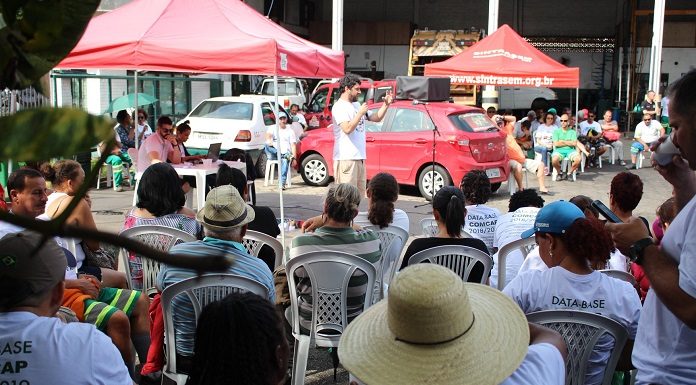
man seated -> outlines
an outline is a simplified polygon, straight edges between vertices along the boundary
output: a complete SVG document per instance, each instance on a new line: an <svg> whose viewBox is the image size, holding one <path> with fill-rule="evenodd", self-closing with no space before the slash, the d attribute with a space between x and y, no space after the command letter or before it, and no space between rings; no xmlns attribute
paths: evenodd
<svg viewBox="0 0 696 385"><path fill-rule="evenodd" d="M137 291L102 287L100 280L90 274L79 274L75 269L68 269L61 272L65 277L65 289L62 305L73 310L80 321L90 323L108 335L119 350L126 364L132 369L133 361L131 349L131 339L142 363L145 360L149 343L149 320L147 299ZM34 219L44 212L47 200L45 179L38 171L28 168L22 168L13 172L8 179L8 189L12 204L11 214ZM7 234L22 232L23 228L8 222L0 222L0 237Z"/></svg>
<svg viewBox="0 0 696 385"><path fill-rule="evenodd" d="M643 151L649 150L652 145L657 142L660 137L664 135L665 130L663 126L655 120L653 119L651 114L645 113L642 121L636 127L633 142L632 142L630 151L632 164L626 167L628 169L635 169L637 162L637 155Z"/></svg>
<svg viewBox="0 0 696 385"><path fill-rule="evenodd" d="M623 144L620 139L621 135L619 129L618 122L615 120L613 120L613 115L611 110L606 110L603 116L603 119L598 122L602 129L602 134L605 140L613 147L621 166L625 166L626 164L624 160L623 149Z"/></svg>
<svg viewBox="0 0 696 385"><path fill-rule="evenodd" d="M297 165L296 154L296 147L297 139L293 130L288 127L288 117L283 111L279 112L278 127L278 136L277 138L274 125L268 128L266 135L266 143L264 149L267 155L267 159L273 160L278 159L278 151L281 159L279 177L283 189L285 189L286 182L289 171L288 165L290 162L293 167ZM280 145L279 151L274 147Z"/></svg>
<svg viewBox="0 0 696 385"><path fill-rule="evenodd" d="M557 180L568 180L568 175L572 175L578 168L581 162L581 155L576 151L577 137L577 132L569 127L569 117L567 114L563 114L560 119L561 127L553 131L553 139L554 151L552 154L552 163L554 168L559 176ZM567 158L570 163L571 161L570 169L565 174L561 170L561 161Z"/></svg>
<svg viewBox="0 0 696 385"><path fill-rule="evenodd" d="M462 282L461 278L449 269L435 264L417 264L406 268L393 279L389 292L389 299L374 305L356 319L343 333L338 349L341 364L350 372L354 384L501 384L505 385L522 384L563 384L565 380L565 359L568 351L563 337L555 331L528 322L516 304L499 291L484 285Z"/></svg>
<svg viewBox="0 0 696 385"><path fill-rule="evenodd" d="M255 213L252 207L247 205L236 189L230 185L225 185L213 189L208 193L204 207L195 218L203 225L206 237L201 241L182 243L171 248L170 253L202 256L225 255L235 259L227 273L249 278L262 284L268 289L268 301L275 302L275 288L272 274L267 265L260 259L248 254L242 243L249 222L254 221ZM191 359L193 355L196 326L195 314L190 300L184 296L177 296L172 301L172 315L176 334L177 370L188 373L191 366ZM157 278L157 287L160 292L172 285L185 279L198 276L198 271L166 265L162 266Z"/></svg>
<svg viewBox="0 0 696 385"><path fill-rule="evenodd" d="M77 323L66 324L53 316L58 310L63 299L64 285L64 276L67 266L65 254L53 239L44 240L40 234L26 231L18 233L5 235L0 241L2 256L0 260L0 343L3 361L1 372L2 383L25 384L114 384L131 385L132 381L117 349L103 333L98 332L94 326Z"/></svg>
<svg viewBox="0 0 696 385"><path fill-rule="evenodd" d="M580 137L577 138L585 147L590 154L588 158L591 167L595 167L595 163L607 150L606 143L602 135L602 126L596 121L594 112L589 112L586 119L579 124L580 132Z"/></svg>
<svg viewBox="0 0 696 385"><path fill-rule="evenodd" d="M138 172L143 172L150 164L169 161L175 164L181 163L181 155L176 136L173 133L172 120L167 116L161 116L157 121L156 133L148 137L142 144L138 152L137 168Z"/></svg>

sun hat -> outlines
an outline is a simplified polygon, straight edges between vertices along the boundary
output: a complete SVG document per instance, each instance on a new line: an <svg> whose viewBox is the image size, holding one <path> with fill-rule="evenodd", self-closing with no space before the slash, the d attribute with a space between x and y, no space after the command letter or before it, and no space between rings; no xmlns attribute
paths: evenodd
<svg viewBox="0 0 696 385"><path fill-rule="evenodd" d="M549 108L547 112L548 113L554 114L555 115L557 114L557 110L554 108Z"/></svg>
<svg viewBox="0 0 696 385"><path fill-rule="evenodd" d="M6 299L11 298L16 302L24 299L32 295L44 292L64 280L67 264L67 260L63 251L52 238L47 239L38 249L43 240L43 236L39 233L27 231L5 235L0 241L0 282L22 282L21 288L15 285L9 287L0 283L0 296Z"/></svg>
<svg viewBox="0 0 696 385"><path fill-rule="evenodd" d="M521 238L527 238L531 236L536 232L563 234L578 218L585 218L584 214L575 204L561 200L549 204L540 209L537 214L533 228L526 230L521 234Z"/></svg>
<svg viewBox="0 0 696 385"><path fill-rule="evenodd" d="M196 220L206 227L213 229L223 230L229 228L242 226L254 220L255 216L254 209L243 200L237 189L230 185L224 185L212 189L207 195L204 207L197 213Z"/></svg>
<svg viewBox="0 0 696 385"><path fill-rule="evenodd" d="M436 264L417 264L406 268L395 277L390 287L387 299L372 306L350 323L341 338L338 350L340 361L350 373L368 385L404 384L498 384L514 372L526 355L529 338L529 330L525 316L516 303L499 291L485 285L464 282L454 272Z"/></svg>

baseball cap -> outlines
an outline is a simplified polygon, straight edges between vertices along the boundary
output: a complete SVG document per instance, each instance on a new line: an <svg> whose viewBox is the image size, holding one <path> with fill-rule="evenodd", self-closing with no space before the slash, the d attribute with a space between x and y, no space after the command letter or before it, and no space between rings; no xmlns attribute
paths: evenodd
<svg viewBox="0 0 696 385"><path fill-rule="evenodd" d="M281 112L278 113L278 117L279 119L282 118L287 118L287 114L286 113L281 111Z"/></svg>
<svg viewBox="0 0 696 385"><path fill-rule="evenodd" d="M37 294L49 289L64 280L67 264L65 253L52 238L45 240L39 249L38 247L44 238L41 234L30 231L24 231L17 233L7 234L0 241L0 283L9 278L14 282L22 282L24 287L10 286L0 284L0 296L13 298L20 301L33 294ZM28 290L23 294L16 291Z"/></svg>
<svg viewBox="0 0 696 385"><path fill-rule="evenodd" d="M547 112L555 115L557 114L557 110L554 108L549 108Z"/></svg>
<svg viewBox="0 0 696 385"><path fill-rule="evenodd" d="M534 227L525 231L521 234L521 238L528 238L538 232L558 234L563 234L578 218L585 218L584 213L575 205L567 201L556 201L545 206L538 212L535 220Z"/></svg>

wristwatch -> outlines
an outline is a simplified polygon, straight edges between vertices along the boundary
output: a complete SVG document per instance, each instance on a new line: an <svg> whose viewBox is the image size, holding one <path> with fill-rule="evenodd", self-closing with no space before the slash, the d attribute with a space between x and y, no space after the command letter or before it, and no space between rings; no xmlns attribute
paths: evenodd
<svg viewBox="0 0 696 385"><path fill-rule="evenodd" d="M629 257L631 261L641 266L645 249L649 246L654 244L653 239L649 237L646 237L632 244L629 249Z"/></svg>

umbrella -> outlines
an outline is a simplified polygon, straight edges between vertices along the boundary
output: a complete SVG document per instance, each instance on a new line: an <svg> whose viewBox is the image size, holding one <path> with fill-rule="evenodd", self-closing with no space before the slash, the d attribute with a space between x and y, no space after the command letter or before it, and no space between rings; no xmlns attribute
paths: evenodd
<svg viewBox="0 0 696 385"><path fill-rule="evenodd" d="M136 106L136 93L132 93L117 98L111 101L105 113L108 113L134 107ZM137 93L137 107L141 106L153 104L159 100L148 94L142 93Z"/></svg>

